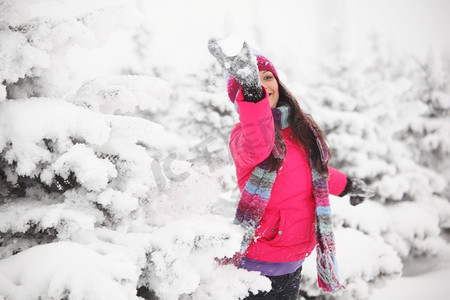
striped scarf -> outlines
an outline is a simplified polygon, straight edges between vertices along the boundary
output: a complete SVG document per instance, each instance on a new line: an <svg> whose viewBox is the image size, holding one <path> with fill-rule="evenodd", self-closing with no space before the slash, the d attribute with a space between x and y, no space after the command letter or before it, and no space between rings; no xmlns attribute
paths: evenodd
<svg viewBox="0 0 450 300"><path fill-rule="evenodd" d="M326 292L333 292L343 287L339 282L337 271L337 265L335 255L335 245L332 227L331 212L329 200L328 185L327 179L319 174L314 168L310 160L313 184L313 194L316 205L316 221L315 225L317 240L317 260L318 284L321 289ZM245 253L255 235L255 233L264 214L270 198L272 187L277 175L277 170L271 171L266 158L266 160L256 166L244 188L236 212L235 223L240 225L244 230L244 236L241 247L241 250L234 258L235 263L238 263ZM281 106L272 110L275 124L279 129L284 129L289 126L288 122L289 110L289 106ZM309 126L315 136L321 156L322 162L325 165L328 159L324 146L324 142L313 127L309 122ZM284 147L275 142L272 152L275 158L283 159L285 155Z"/></svg>

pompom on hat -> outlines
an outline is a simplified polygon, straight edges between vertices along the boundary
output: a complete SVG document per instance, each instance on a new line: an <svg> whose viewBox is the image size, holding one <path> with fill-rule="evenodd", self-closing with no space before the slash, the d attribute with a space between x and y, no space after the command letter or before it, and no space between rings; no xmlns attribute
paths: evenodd
<svg viewBox="0 0 450 300"><path fill-rule="evenodd" d="M274 66L271 61L270 61L265 57L261 55L257 54L256 57L257 60L257 64L259 71L271 71L276 78L279 79L278 74ZM240 85L235 78L231 75L229 75L228 80L227 88L229 99L234 103L238 92L241 87Z"/></svg>

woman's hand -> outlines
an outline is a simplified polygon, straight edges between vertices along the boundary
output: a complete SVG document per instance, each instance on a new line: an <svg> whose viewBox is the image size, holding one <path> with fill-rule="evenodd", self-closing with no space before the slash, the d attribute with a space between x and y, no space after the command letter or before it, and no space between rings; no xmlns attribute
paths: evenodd
<svg viewBox="0 0 450 300"><path fill-rule="evenodd" d="M208 47L210 52L217 60L222 67L230 74L235 77L239 84L244 87L260 86L260 82L258 69L257 65L256 58L252 53L247 43L244 41L240 52L233 56L228 56L223 52L222 48L219 43L216 39L213 38L208 41Z"/></svg>
<svg viewBox="0 0 450 300"><path fill-rule="evenodd" d="M244 101L255 102L255 103L263 99L265 95L260 82L259 74L256 57L252 53L247 43L243 41L242 47L238 53L230 56L224 53L220 44L216 39L209 39L208 46L210 52L217 60L222 67L230 74L231 74L242 87L242 91L244 95Z"/></svg>
<svg viewBox="0 0 450 300"><path fill-rule="evenodd" d="M350 196L350 201L351 205L355 206L361 203L367 198L373 197L375 193L370 189L368 187L365 183L365 182L360 179L356 178L349 178L350 183L350 187L347 194L348 195Z"/></svg>

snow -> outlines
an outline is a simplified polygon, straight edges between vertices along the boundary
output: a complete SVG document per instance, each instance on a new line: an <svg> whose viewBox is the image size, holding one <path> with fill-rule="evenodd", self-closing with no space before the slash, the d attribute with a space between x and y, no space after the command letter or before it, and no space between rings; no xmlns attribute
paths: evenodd
<svg viewBox="0 0 450 300"><path fill-rule="evenodd" d="M236 56L242 49L242 47L244 43L245 42L243 38L237 35L232 35L228 37L217 42L225 55L229 57Z"/></svg>
<svg viewBox="0 0 450 300"><path fill-rule="evenodd" d="M50 63L49 59L44 52L31 46L26 42L26 38L22 35L16 32L0 31L0 39L4 40L8 39L12 43L2 43L0 46L0 50L2 54L2 59L0 62L0 77L9 82L15 82L25 74L30 76L32 67L43 68L47 68ZM9 63L12 61L18 62L14 64Z"/></svg>
<svg viewBox="0 0 450 300"><path fill-rule="evenodd" d="M65 204L58 203L50 199L43 198L37 201L28 201L19 206L14 204L3 205L0 213L2 220L0 227L2 232L25 232L38 223L41 229L50 228L56 228L61 227L60 232L64 227L67 231L90 230L95 228L96 216L84 214L84 211L67 208ZM64 224L59 224L60 220L64 220Z"/></svg>
<svg viewBox="0 0 450 300"><path fill-rule="evenodd" d="M50 152L42 147L36 144L45 138L60 141L61 147L67 149L67 137L78 138L82 138L88 143L95 145L100 145L106 142L109 136L109 127L100 119L95 117L93 113L64 102L53 99L46 99L41 98L37 99L12 101L5 101L0 112L0 118L3 130L0 134L0 146L2 150L6 142L12 142L12 148L6 151L5 157L9 162L16 161L18 165L16 171L21 175L29 175L33 173L37 163L50 160Z"/></svg>
<svg viewBox="0 0 450 300"><path fill-rule="evenodd" d="M0 261L0 279L0 288L7 299L35 299L38 294L46 298L61 299L68 295L68 291L72 291L70 295L71 299L85 300L90 299L132 299L135 294L135 288L132 283L138 275L138 270L129 263L127 257L123 255L102 253L75 243L63 242L36 246L26 251Z"/></svg>
<svg viewBox="0 0 450 300"><path fill-rule="evenodd" d="M168 108L170 91L168 82L149 76L127 75L129 76L121 76L106 78L98 78L83 84L74 95L67 96L68 101L78 105L88 107L95 111L101 112L107 114L125 114L130 112L134 112L137 108L155 113L161 112Z"/></svg>
<svg viewBox="0 0 450 300"><path fill-rule="evenodd" d="M425 270L419 273L389 281L385 286L375 291L367 300L392 300L403 299L420 300L425 298L428 299L446 299L450 292L450 288L448 284L448 278L450 278L450 247L447 246L440 256L432 263L430 268L430 260L412 262L415 266L420 265L423 269L425 266Z"/></svg>
<svg viewBox="0 0 450 300"><path fill-rule="evenodd" d="M237 0L224 2L168 0L157 4L144 0L63 0L4 0L0 6L0 299L139 299L135 289L145 285L161 299L240 299L250 291L269 290L270 282L256 272L248 272L229 265L218 265L217 258L232 256L240 247L243 231L232 223L239 195L233 163L228 148L228 137L238 117L226 94L226 75L207 50L208 39L216 36L227 56L239 54L244 41L272 59L282 80L326 133L333 150L332 165L351 176L363 178L377 194L357 207L350 206L348 197L331 197L340 278L348 288L333 298L356 300L446 298L449 292L450 249L444 233L450 228L449 180L450 158L449 121L450 96L448 56L450 45L444 28L448 28L448 1L400 0L368 3L346 0L334 2L288 0L281 3L262 0L257 5ZM319 296L314 254L304 264L302 287L309 296Z"/></svg>
<svg viewBox="0 0 450 300"><path fill-rule="evenodd" d="M108 182L113 178L117 177L117 172L114 166L110 161L103 159L104 160L99 160L91 148L89 148L81 144L76 144L70 148L67 152L62 155L56 160L52 166L52 171L56 174L63 176L64 178L68 178L71 171L77 173L77 180L81 185L85 186L88 190L99 191L106 188Z"/></svg>

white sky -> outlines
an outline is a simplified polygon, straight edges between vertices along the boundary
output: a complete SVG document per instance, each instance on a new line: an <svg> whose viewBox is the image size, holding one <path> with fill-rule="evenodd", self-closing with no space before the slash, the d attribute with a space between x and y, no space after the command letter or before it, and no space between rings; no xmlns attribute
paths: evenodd
<svg viewBox="0 0 450 300"><path fill-rule="evenodd" d="M209 65L214 59L207 53L206 40L212 36L221 37L236 33L241 35L273 60L280 69L287 69L294 57L305 70L308 64L314 65L329 53L325 50L336 38L337 28L345 33L345 38L341 38L349 55L361 55L361 49L367 46L366 36L376 32L384 46L399 52L413 53L423 57L431 50L438 53L446 53L450 57L450 36L448 32L450 28L450 0L284 0L280 1L266 0L230 0L226 1L194 0L190 1L174 0L159 1L147 0L68 0L64 1L46 0L14 0L22 3L23 9L14 18L19 22L31 17L47 15L53 17L62 17L79 13L108 4L124 3L128 5L138 5L138 10L144 14L144 21L152 30L149 53L150 58L162 65L166 65L181 74ZM94 77L103 73L117 72L124 65L136 59L130 40L124 39L123 33L111 35L110 42L102 49L96 50L89 54L80 50L71 53L69 67L76 69L80 73L87 73Z"/></svg>

